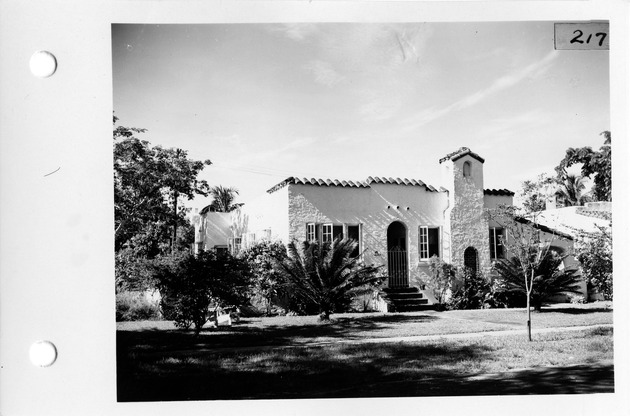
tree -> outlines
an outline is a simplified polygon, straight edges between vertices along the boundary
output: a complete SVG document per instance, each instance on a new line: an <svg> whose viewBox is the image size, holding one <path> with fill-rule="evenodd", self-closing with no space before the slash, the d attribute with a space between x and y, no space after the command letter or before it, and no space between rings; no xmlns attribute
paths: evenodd
<svg viewBox="0 0 630 416"><path fill-rule="evenodd" d="M527 214L541 211L546 209L546 203L548 198L552 196L557 186L557 180L545 174L540 174L534 181L528 180L522 182L522 188L518 195L521 198L524 211Z"/></svg>
<svg viewBox="0 0 630 416"><path fill-rule="evenodd" d="M319 243L303 242L299 249L294 241L288 244L288 258L276 264L284 274L292 294L298 301L316 306L319 310L320 320L330 320L330 314L338 309L340 305L345 305L352 294L376 288L382 281L382 277L378 275L379 267L363 265L358 258L352 255L358 244L354 239L337 239L331 243Z"/></svg>
<svg viewBox="0 0 630 416"><path fill-rule="evenodd" d="M611 144L611 135L610 131L605 131L601 133L605 138L604 143L597 152L590 147L574 148L567 149L565 156L556 168L557 177L561 178L567 168L575 164L582 164L581 171L582 176L590 178L594 175L593 197L598 201L612 201Z"/></svg>
<svg viewBox="0 0 630 416"><path fill-rule="evenodd" d="M506 274L510 270L510 276L522 281L522 287L526 296L528 338L531 342L531 304L534 287L542 284L540 273L544 262L549 262L551 245L556 236L552 235L548 240L543 240L543 235L537 226L535 213L529 219L518 215L515 207L511 206L500 205L496 208L486 211L489 218L505 230L505 234L502 240L508 257L514 260L510 265L500 260L494 265L505 265Z"/></svg>
<svg viewBox="0 0 630 416"><path fill-rule="evenodd" d="M582 206L585 202L589 201L588 193L585 192L586 189L585 178L579 175L570 174L565 171L558 183L557 195L562 196L566 206Z"/></svg>
<svg viewBox="0 0 630 416"><path fill-rule="evenodd" d="M605 300L613 300L613 268L612 245L612 235L609 229L602 227L598 227L598 231L594 233L590 233L581 235L576 243L577 258L581 265L585 277L590 287L594 289L599 293L603 295Z"/></svg>
<svg viewBox="0 0 630 416"><path fill-rule="evenodd" d="M210 160L200 161L188 159L186 150L178 149L165 149L160 146L153 146L147 141L138 139L133 135L146 132L146 129L115 126L113 134L114 142L114 190L115 212L115 237L116 251L120 250L134 235L141 233L148 223L170 225L172 232L170 239L170 250L175 250L174 246L177 240L177 228L188 223L185 219L186 209L178 205L178 201L182 196L190 200L196 195L208 195L209 187L206 181L197 179L204 167L211 164ZM114 116L114 126L118 119Z"/></svg>
<svg viewBox="0 0 630 416"><path fill-rule="evenodd" d="M164 256L156 267L155 277L157 281L157 286L162 296L161 304L164 315L175 321L176 326L186 330L193 326L197 335L208 319L208 310L213 303L219 306L241 306L247 302L251 293L252 279L251 272L246 262L227 253L219 253L214 250L200 252L196 256L189 253L175 253L169 256Z"/></svg>
<svg viewBox="0 0 630 416"><path fill-rule="evenodd" d="M243 257L249 264L255 279L255 292L264 298L266 302L267 314L270 315L273 299L279 295L283 286L283 275L275 266L276 262L283 262L287 256L287 251L285 245L279 242L262 241L250 247L243 253Z"/></svg>
<svg viewBox="0 0 630 416"><path fill-rule="evenodd" d="M210 188L209 192L213 199L212 203L209 205L208 210L215 212L232 212L244 204L241 203L234 203L235 197L239 192L236 188L232 187L224 187L220 185Z"/></svg>

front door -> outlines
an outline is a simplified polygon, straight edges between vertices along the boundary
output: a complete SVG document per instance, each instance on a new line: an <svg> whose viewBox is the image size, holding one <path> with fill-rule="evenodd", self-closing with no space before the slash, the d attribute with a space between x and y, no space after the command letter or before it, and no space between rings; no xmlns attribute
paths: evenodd
<svg viewBox="0 0 630 416"><path fill-rule="evenodd" d="M407 239L405 226L400 221L396 221L389 225L387 232L388 264L389 287L408 287L409 283L408 274L407 251L406 245Z"/></svg>

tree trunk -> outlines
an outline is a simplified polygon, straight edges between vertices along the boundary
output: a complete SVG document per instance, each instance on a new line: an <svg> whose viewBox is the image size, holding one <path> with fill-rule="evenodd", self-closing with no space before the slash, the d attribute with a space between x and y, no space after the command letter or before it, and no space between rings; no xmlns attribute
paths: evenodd
<svg viewBox="0 0 630 416"><path fill-rule="evenodd" d="M177 238L177 203L178 193L176 190L174 193L174 218L173 231L173 235L171 245L171 251L172 253L176 250L175 249Z"/></svg>
<svg viewBox="0 0 630 416"><path fill-rule="evenodd" d="M527 315L528 313L527 323L528 339L531 343L532 340L531 331L531 316L530 297L530 293L528 293L527 296Z"/></svg>
<svg viewBox="0 0 630 416"><path fill-rule="evenodd" d="M531 294L533 290L533 284L534 270L532 270L531 275L531 279L529 283L529 287L527 287L527 311L528 317L527 321L528 339L531 343L532 340L531 331L531 305L530 307L531 299Z"/></svg>

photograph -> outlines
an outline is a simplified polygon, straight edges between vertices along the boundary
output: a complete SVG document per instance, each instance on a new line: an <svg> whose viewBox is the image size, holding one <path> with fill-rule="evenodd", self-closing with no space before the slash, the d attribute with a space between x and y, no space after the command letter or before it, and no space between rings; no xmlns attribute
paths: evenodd
<svg viewBox="0 0 630 416"><path fill-rule="evenodd" d="M431 21L357 22L111 24L113 209L115 281L116 402L546 395L589 395L615 392L613 329L612 168L611 90L608 21Z"/></svg>

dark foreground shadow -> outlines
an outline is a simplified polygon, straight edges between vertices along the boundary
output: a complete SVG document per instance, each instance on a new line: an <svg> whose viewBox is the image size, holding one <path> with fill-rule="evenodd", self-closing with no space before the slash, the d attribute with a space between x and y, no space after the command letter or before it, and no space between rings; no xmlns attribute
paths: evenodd
<svg viewBox="0 0 630 416"><path fill-rule="evenodd" d="M118 402L139 401L228 400L252 399L349 398L389 397L455 396L614 393L614 372L612 363L591 363L587 365L531 369L490 375L470 376L475 373L474 367L464 374L454 374L452 364L464 362L471 366L494 357L494 349L479 343L468 344L441 342L430 344L415 344L397 343L296 348L269 348L245 354L225 349L215 350L181 351L177 354L170 354L155 347L128 349L123 344L118 344L117 376Z"/></svg>
<svg viewBox="0 0 630 416"><path fill-rule="evenodd" d="M340 317L328 323L301 326L271 325L259 327L243 324L237 324L231 327L211 328L204 328L198 336L191 331L154 329L117 332L117 342L120 348L143 348L166 351L202 348L236 348L256 346L269 346L294 345L320 337L349 340L364 339L368 333L373 337L378 337L378 332L384 328L399 324L426 323L441 319L433 316L425 315L412 316L395 314L380 316L373 316L368 318L354 317Z"/></svg>
<svg viewBox="0 0 630 416"><path fill-rule="evenodd" d="M431 380L423 380L392 383L388 385L377 384L373 385L369 384L360 389L354 390L348 390L343 393L357 397L396 397L401 395L408 396L476 396L499 395L541 395L614 393L614 368L612 363L592 363L587 365L530 369L482 376L477 376L446 378L435 378Z"/></svg>
<svg viewBox="0 0 630 416"><path fill-rule="evenodd" d="M536 313L562 313L574 315L579 315L597 313L595 312L613 313L613 309L607 308L589 308L591 309L566 307L564 308L544 308Z"/></svg>

